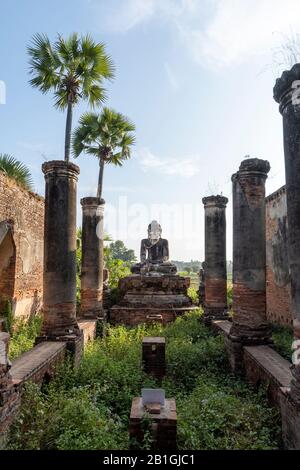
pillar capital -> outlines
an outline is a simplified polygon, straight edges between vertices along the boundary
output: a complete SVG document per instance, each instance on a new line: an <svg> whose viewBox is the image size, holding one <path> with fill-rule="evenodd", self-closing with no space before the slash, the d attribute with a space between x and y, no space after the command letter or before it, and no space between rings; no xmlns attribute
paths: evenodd
<svg viewBox="0 0 300 470"><path fill-rule="evenodd" d="M93 206L97 207L105 204L105 200L101 198L97 197L85 197L80 200L80 204L84 207L83 208L86 206Z"/></svg>
<svg viewBox="0 0 300 470"><path fill-rule="evenodd" d="M245 158L240 164L238 172L232 175L232 181L238 180L242 178L254 176L259 176L266 179L268 174L270 170L270 163L266 160L261 159L257 158Z"/></svg>
<svg viewBox="0 0 300 470"><path fill-rule="evenodd" d="M95 214L100 215L98 216L103 215L104 212L105 200L101 198L95 197L85 197L80 200L80 203L82 207L83 214L86 215L91 215Z"/></svg>
<svg viewBox="0 0 300 470"><path fill-rule="evenodd" d="M206 197L205 196L202 200L203 205L204 203L204 208L214 207L225 208L228 202L228 198L224 196L220 195L212 196L214 195Z"/></svg>
<svg viewBox="0 0 300 470"><path fill-rule="evenodd" d="M276 80L276 83L273 89L273 96L275 101L280 105L279 109L282 114L287 106L291 104L296 105L300 105L299 98L299 93L294 91L299 88L300 80L300 63L297 63L289 70L283 72L281 77Z"/></svg>
<svg viewBox="0 0 300 470"><path fill-rule="evenodd" d="M78 180L78 176L80 172L80 168L73 163L60 160L54 160L47 162L43 163L42 170L44 174L46 179L49 177L67 177L72 178L76 181Z"/></svg>

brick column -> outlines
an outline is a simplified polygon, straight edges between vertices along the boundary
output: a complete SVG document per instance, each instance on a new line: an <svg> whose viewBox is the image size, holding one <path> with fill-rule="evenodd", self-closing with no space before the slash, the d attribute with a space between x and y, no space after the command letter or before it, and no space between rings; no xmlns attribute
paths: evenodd
<svg viewBox="0 0 300 470"><path fill-rule="evenodd" d="M95 319L103 317L103 230L103 214L105 201L98 198L89 197L81 199L83 215L82 224L82 258L81 281L81 297L80 318L86 318Z"/></svg>
<svg viewBox="0 0 300 470"><path fill-rule="evenodd" d="M78 336L80 332L76 319L76 193L79 167L72 163L67 163L63 161L51 161L43 164L42 169L45 176L46 187L45 192L45 214L44 237L44 269L43 292L43 317L42 336L46 339L56 339L66 336Z"/></svg>
<svg viewBox="0 0 300 470"><path fill-rule="evenodd" d="M20 405L20 393L14 386L9 370L11 365L8 359L9 333L0 332L0 450L5 447L6 440L10 425L12 424L14 420Z"/></svg>
<svg viewBox="0 0 300 470"><path fill-rule="evenodd" d="M270 167L269 162L264 160L252 158L243 160L238 172L232 176L233 188L233 313L233 323L230 331L228 347L231 366L234 372L242 370L242 345L270 344L271 331L266 316L266 246L265 223L265 183Z"/></svg>
<svg viewBox="0 0 300 470"><path fill-rule="evenodd" d="M295 64L290 71L283 72L281 78L277 79L274 89L274 98L276 102L280 104L279 110L283 118L283 131L286 183L288 228L288 246L290 267L291 285L291 299L294 329L294 338L299 341L294 345L298 348L295 352L294 358L300 358L300 190L300 97L298 88L300 77L300 64ZM290 393L287 393L286 398L282 403L283 436L286 447L292 449L300 449L300 364L297 365L295 360L291 371L293 376Z"/></svg>
<svg viewBox="0 0 300 470"><path fill-rule="evenodd" d="M228 202L227 198L219 195L202 198L205 210L205 294L204 317L204 321L209 324L213 319L224 319L227 315L227 280L226 257L226 206Z"/></svg>

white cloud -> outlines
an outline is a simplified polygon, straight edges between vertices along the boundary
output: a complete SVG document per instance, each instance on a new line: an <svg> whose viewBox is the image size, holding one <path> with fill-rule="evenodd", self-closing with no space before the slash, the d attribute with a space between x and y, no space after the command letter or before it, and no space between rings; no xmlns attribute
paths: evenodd
<svg viewBox="0 0 300 470"><path fill-rule="evenodd" d="M176 175L188 178L192 177L199 173L200 169L199 158L195 157L187 157L179 159L177 158L161 158L155 155L147 148L140 148L136 153L139 162L144 172L150 171L154 171L161 174L170 175Z"/></svg>
<svg viewBox="0 0 300 470"><path fill-rule="evenodd" d="M159 17L161 18L172 19L176 18L183 14L194 11L197 0L122 0L122 4L118 3L118 6L107 19L109 27L114 31L125 32L141 24L156 18Z"/></svg>
<svg viewBox="0 0 300 470"><path fill-rule="evenodd" d="M280 33L290 33L291 29L297 29L300 25L300 2L295 0L244 0L216 0L212 17L204 29L193 29L185 22L177 21L177 27L185 44L196 61L201 62L205 61L221 65L226 65L247 60L251 56L270 52L271 47L281 38Z"/></svg>
<svg viewBox="0 0 300 470"><path fill-rule="evenodd" d="M194 60L200 64L225 66L246 61L253 55L270 54L270 49L281 39L278 33L289 34L291 30L296 31L300 29L300 0L294 0L156 0L123 0L121 9L115 10L109 21L111 27L116 31L127 31L143 23L156 20L169 22L175 32L177 40L181 42Z"/></svg>

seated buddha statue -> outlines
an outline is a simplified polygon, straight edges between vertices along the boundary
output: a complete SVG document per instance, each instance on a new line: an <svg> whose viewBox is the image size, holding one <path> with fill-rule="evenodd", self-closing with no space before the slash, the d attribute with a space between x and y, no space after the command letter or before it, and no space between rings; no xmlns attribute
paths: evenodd
<svg viewBox="0 0 300 470"><path fill-rule="evenodd" d="M141 241L140 258L140 263L133 265L131 269L132 273L137 274L159 273L166 274L175 274L177 270L176 266L169 261L169 251L168 240L161 238L162 230L160 224L156 221L152 221L148 226L148 238Z"/></svg>

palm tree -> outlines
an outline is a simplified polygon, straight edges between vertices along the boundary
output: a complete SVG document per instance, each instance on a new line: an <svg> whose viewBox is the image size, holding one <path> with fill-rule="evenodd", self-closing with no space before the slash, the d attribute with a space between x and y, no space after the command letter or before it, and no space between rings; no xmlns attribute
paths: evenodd
<svg viewBox="0 0 300 470"><path fill-rule="evenodd" d="M65 137L65 161L69 162L70 152L73 106L82 99L87 100L92 107L101 104L106 98L104 89L102 85L104 79L112 79L114 74L114 67L110 58L105 52L105 47L103 43L95 43L89 35L80 37L75 33L66 39L59 35L52 46L47 36L40 34L33 36L32 42L28 49L30 69L30 73L33 77L30 81L31 85L44 93L54 90L55 107L63 111L67 108L67 113Z"/></svg>
<svg viewBox="0 0 300 470"><path fill-rule="evenodd" d="M29 170L23 163L17 160L13 156L6 154L0 154L0 170L9 177L16 181L20 186L29 191L33 191L33 180Z"/></svg>
<svg viewBox="0 0 300 470"><path fill-rule="evenodd" d="M99 160L99 175L98 182L97 197L102 198L103 183L104 165L112 163L117 166L122 166L123 161L131 157L131 147L135 141L135 137L133 133L135 130L135 125L125 116L105 106L100 114L91 113L87 113L82 116L79 121L79 125L73 135L73 151L75 159L83 152L96 156Z"/></svg>

